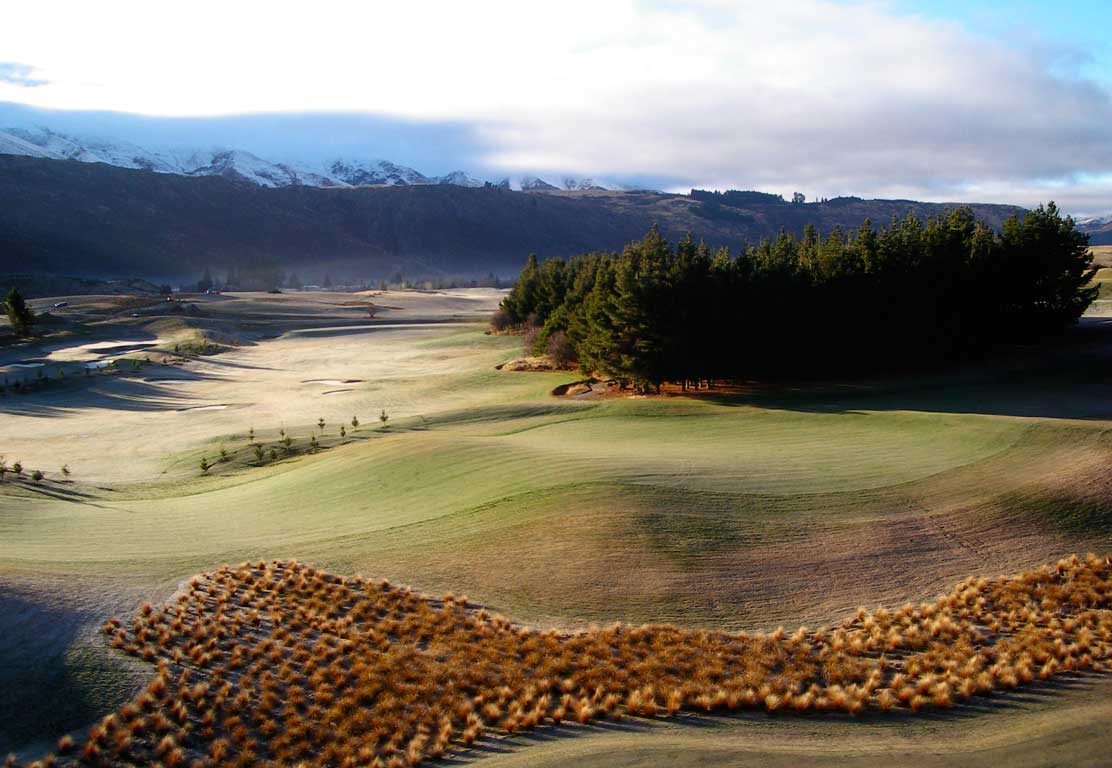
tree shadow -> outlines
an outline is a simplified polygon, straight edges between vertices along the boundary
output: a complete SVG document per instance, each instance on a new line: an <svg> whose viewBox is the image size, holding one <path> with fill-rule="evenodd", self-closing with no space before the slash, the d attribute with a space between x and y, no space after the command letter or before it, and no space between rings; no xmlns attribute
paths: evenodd
<svg viewBox="0 0 1112 768"><path fill-rule="evenodd" d="M185 358L195 362L218 367L248 370L274 370L269 366L264 366L254 365L222 359L216 355L186 355ZM242 346L248 346L244 344Z"/></svg>
<svg viewBox="0 0 1112 768"><path fill-rule="evenodd" d="M1112 420L1112 318L1083 318L1083 322L1062 338L1061 342L1014 349L987 359L921 373L903 373L867 378L815 381L756 381L722 390L701 391L695 396L722 406L749 406L810 413L863 413L867 411L910 411L1079 420Z"/></svg>
<svg viewBox="0 0 1112 768"><path fill-rule="evenodd" d="M54 383L22 393L10 392L0 397L0 413L20 416L43 417L62 417L90 408L129 411L157 411L180 410L198 402L196 397L171 390L168 385L180 381L201 381L219 378L212 375L199 372L187 372L179 370L181 374L153 381L144 379L141 370L134 375L122 374L95 374L72 382Z"/></svg>
<svg viewBox="0 0 1112 768"><path fill-rule="evenodd" d="M712 711L708 713L685 710L670 718L652 719L626 716L620 721L600 720L581 725L573 723L542 726L533 731L508 735L489 732L479 741L462 751L448 754L441 762L459 765L481 764L482 758L490 755L503 754L563 739L574 739L607 732L643 733L670 722L686 729L714 730L730 723L775 724L788 728L798 725L810 728L832 726L851 729L856 726L889 729L902 735L910 728L920 727L930 730L944 723L959 724L1054 703L1066 694L1091 690L1105 676L1098 672L1079 672L1057 676L1047 681L1036 681L1013 690L997 690L988 695L981 695L949 708L927 708L917 712L902 708L886 712L870 710L855 716L844 712L782 711L770 713L762 709L744 709L733 712Z"/></svg>
<svg viewBox="0 0 1112 768"><path fill-rule="evenodd" d="M133 695L141 677L139 670L127 669L109 655L106 644L98 642L95 626L96 618L81 609L62 607L36 595L21 593L10 587L0 585L0 615L4 615L5 629L0 635L0 753L45 751L52 745L43 741L86 726Z"/></svg>
<svg viewBox="0 0 1112 768"><path fill-rule="evenodd" d="M0 368L31 359L54 365L61 365L71 361L48 361L47 359L53 352L96 344L111 344L98 349L106 354L120 355L149 349L157 344L158 336L140 327L129 326L125 328L110 326L91 327L79 335L71 335L60 338L34 338L16 345L0 347Z"/></svg>
<svg viewBox="0 0 1112 768"><path fill-rule="evenodd" d="M568 739L575 739L601 733L640 733L648 731L657 726L659 721L625 716L620 721L599 719L582 724L565 721L558 725L548 723L530 731L521 731L510 734L491 731L485 732L483 737L462 751L449 753L439 761L459 765L468 765L492 755L505 754L537 745Z"/></svg>

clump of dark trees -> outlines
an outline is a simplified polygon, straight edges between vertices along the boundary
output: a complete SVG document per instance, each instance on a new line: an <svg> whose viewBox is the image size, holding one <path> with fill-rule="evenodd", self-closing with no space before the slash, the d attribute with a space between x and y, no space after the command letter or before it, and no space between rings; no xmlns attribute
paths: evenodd
<svg viewBox="0 0 1112 768"><path fill-rule="evenodd" d="M1096 295L1087 285L1093 277L1087 237L1053 203L1007 221L998 233L976 220L968 208L925 222L912 216L877 230L867 221L854 232L835 229L825 237L809 226L800 237L787 232L733 255L726 249L713 250L689 237L672 247L654 227L642 240L628 244L620 253L592 253L568 260L528 261L511 293L504 299L492 322L497 330L528 330L533 354L548 353L587 372L618 378L640 388L658 388L663 382L687 383L772 375L824 375L835 372L885 370L969 356L1003 342L1027 339L1075 323Z"/></svg>

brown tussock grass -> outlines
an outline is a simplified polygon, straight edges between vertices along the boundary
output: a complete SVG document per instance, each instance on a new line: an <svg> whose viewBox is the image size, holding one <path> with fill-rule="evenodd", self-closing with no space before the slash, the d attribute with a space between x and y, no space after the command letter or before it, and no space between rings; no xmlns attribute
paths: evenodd
<svg viewBox="0 0 1112 768"><path fill-rule="evenodd" d="M472 746L488 732L507 733L602 718L673 716L684 710L711 712L760 708L776 714L827 712L847 714L951 708L970 698L1033 683L1067 671L1106 670L1112 665L1112 565L1107 557L1072 557L1014 577L966 580L936 602L871 611L860 609L839 626L790 632L782 627L767 635L688 630L666 625L614 626L569 634L523 628L449 593L436 600L384 582L337 577L297 562L247 563L194 577L187 591L166 607L143 606L134 622L107 621L102 629L114 647L157 663L159 672L145 691L95 728L83 744L58 745L62 762L248 765L259 763L410 766Z"/></svg>

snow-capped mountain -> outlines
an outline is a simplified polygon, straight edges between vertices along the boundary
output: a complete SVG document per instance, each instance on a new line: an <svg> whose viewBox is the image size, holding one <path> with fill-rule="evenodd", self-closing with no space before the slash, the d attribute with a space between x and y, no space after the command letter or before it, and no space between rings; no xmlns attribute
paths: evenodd
<svg viewBox="0 0 1112 768"><path fill-rule="evenodd" d="M560 188L542 179L531 176L527 176L521 179L521 189L524 191L531 191L556 190Z"/></svg>
<svg viewBox="0 0 1112 768"><path fill-rule="evenodd" d="M305 169L298 169L282 163L271 163L245 151L236 150L213 152L206 159L193 155L188 163L183 164L181 171L172 171L194 176L220 176L236 181L244 181L266 187L300 186L338 186L332 179Z"/></svg>
<svg viewBox="0 0 1112 768"><path fill-rule="evenodd" d="M1077 219L1077 224L1085 228L1100 229L1112 224L1112 213L1102 216L1090 216Z"/></svg>
<svg viewBox="0 0 1112 768"><path fill-rule="evenodd" d="M0 131L0 141L15 139L38 150L37 156L55 159L69 159L85 162L100 162L127 168L139 168L161 172L183 172L179 162L172 156L155 153L125 142L82 141L46 128L15 128ZM25 154L17 151L12 154Z"/></svg>
<svg viewBox="0 0 1112 768"><path fill-rule="evenodd" d="M580 178L565 176L562 180L563 189L571 191L631 191L637 188L617 182L606 180L596 179L588 177Z"/></svg>
<svg viewBox="0 0 1112 768"><path fill-rule="evenodd" d="M413 185L434 183L434 181L414 169L385 160L368 160L340 159L324 164L321 169L322 174L337 184L347 186L390 185Z"/></svg>
<svg viewBox="0 0 1112 768"><path fill-rule="evenodd" d="M44 128L11 128L0 131L0 154L14 154L53 159L64 159L191 176L217 176L267 187L293 186L340 187L379 185L460 184L466 186L483 186L483 183L459 170L442 177L428 177L413 168L380 159L337 159L316 165L268 160L240 149L174 149L152 150L126 143L77 138Z"/></svg>
<svg viewBox="0 0 1112 768"><path fill-rule="evenodd" d="M434 178L434 182L440 184L448 184L467 187L481 187L488 183L475 178L461 170L456 170L444 175Z"/></svg>
<svg viewBox="0 0 1112 768"><path fill-rule="evenodd" d="M52 153L19 137L12 133L4 132L0 132L0 154L4 154L23 155L32 157L49 158L56 157Z"/></svg>
<svg viewBox="0 0 1112 768"><path fill-rule="evenodd" d="M412 168L382 159L358 158L338 158L318 163L308 163L266 159L241 149L217 148L148 148L125 142L64 134L46 127L25 126L0 129L0 153L92 163L103 163L119 167L190 176L216 176L264 187L304 186L323 187L394 186L441 184L477 188L489 184L497 188L530 191L574 190L628 190L624 185L584 178L564 177L560 187L533 176L523 176L518 186L507 178L492 183L474 177L461 169L439 176L428 176Z"/></svg>
<svg viewBox="0 0 1112 768"><path fill-rule="evenodd" d="M1083 218L1077 220L1078 229L1089 236L1091 245L1112 245L1112 213L1104 216L1095 216Z"/></svg>

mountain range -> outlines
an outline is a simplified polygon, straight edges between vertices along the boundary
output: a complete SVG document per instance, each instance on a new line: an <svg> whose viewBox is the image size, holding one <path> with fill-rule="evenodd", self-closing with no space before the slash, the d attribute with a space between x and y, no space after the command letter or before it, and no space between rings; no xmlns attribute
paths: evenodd
<svg viewBox="0 0 1112 768"><path fill-rule="evenodd" d="M341 187L420 185L444 184L474 188L488 185L531 190L562 188L541 179L529 176L515 182L505 178L491 182L477 179L461 169L437 176L424 174L417 170L388 160L373 158L334 158L318 163L301 161L264 159L241 149L213 148L146 148L127 142L69 135L41 126L0 128L0 154L19 155L44 159L69 160L91 163L103 163L117 167L188 176L216 176L269 188L290 186ZM623 185L597 181L587 178L565 177L560 180L564 190L625 189Z"/></svg>
<svg viewBox="0 0 1112 768"><path fill-rule="evenodd" d="M1093 245L1112 245L1112 214L1099 217L1090 217L1078 219L1078 228L1090 235L1090 243Z"/></svg>
<svg viewBox="0 0 1112 768"><path fill-rule="evenodd" d="M777 234L782 227L799 233L809 223L826 232L835 227L857 228L867 217L878 224L913 213L922 218L939 215L958 205L847 197L812 203L791 203L776 195L751 192L671 194L645 191L557 190L535 187L524 192L496 186L468 187L448 183L318 187L299 184L267 187L218 174L194 175L118 167L111 164L0 154L0 274L36 273L100 278L140 277L161 282L195 282L207 267L217 275L228 269L296 272L304 281L389 279L400 273L408 279L498 276L513 278L530 252L545 257L618 249L656 224L671 241L691 232L713 246L739 247ZM995 228L1020 208L1007 205L973 204L974 214Z"/></svg>

